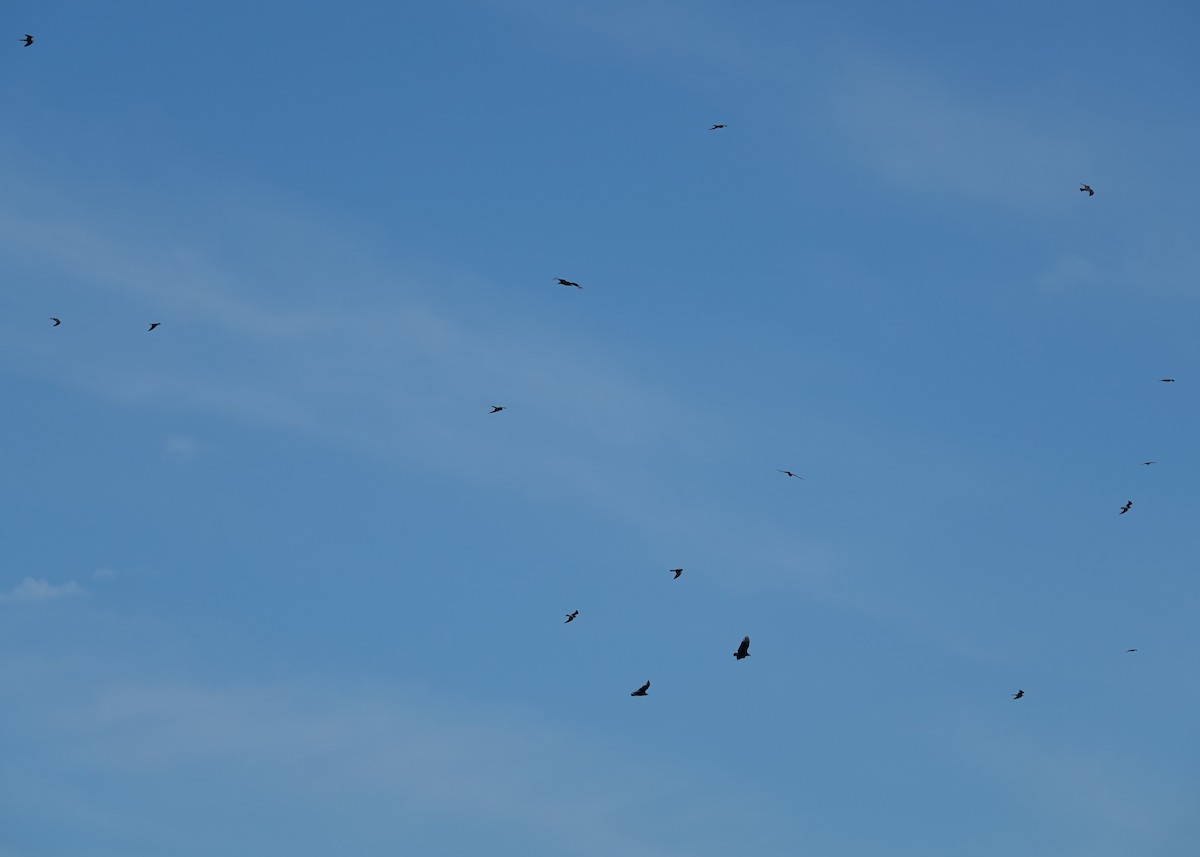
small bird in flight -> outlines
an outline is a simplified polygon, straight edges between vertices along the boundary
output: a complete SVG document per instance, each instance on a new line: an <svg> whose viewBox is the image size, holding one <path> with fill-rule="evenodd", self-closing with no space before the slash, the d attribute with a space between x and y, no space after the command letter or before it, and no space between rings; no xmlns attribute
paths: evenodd
<svg viewBox="0 0 1200 857"><path fill-rule="evenodd" d="M803 480L803 477L788 470L778 470L778 472L784 473L787 477L792 478L798 478Z"/></svg>
<svg viewBox="0 0 1200 857"><path fill-rule="evenodd" d="M50 317L50 319L53 323L52 327L53 326L58 326L61 324L61 320L59 318L55 317Z"/></svg>
<svg viewBox="0 0 1200 857"><path fill-rule="evenodd" d="M749 652L750 638L746 635L743 639L734 655L734 656L738 661L749 656Z"/></svg>
<svg viewBox="0 0 1200 857"><path fill-rule="evenodd" d="M1019 689L1017 693L1013 697L1014 700L1019 699L1023 697L1025 693L1023 689Z"/></svg>
<svg viewBox="0 0 1200 857"><path fill-rule="evenodd" d="M507 409L506 406L498 406L492 405L489 413L494 414Z"/></svg>
<svg viewBox="0 0 1200 857"><path fill-rule="evenodd" d="M26 34L22 40L24 46L27 47L32 45L34 41L34 37L30 34Z"/></svg>
<svg viewBox="0 0 1200 857"><path fill-rule="evenodd" d="M1128 653L1138 652L1138 649L1134 648L1133 648L1125 650L1127 654Z"/></svg>
<svg viewBox="0 0 1200 857"><path fill-rule="evenodd" d="M148 329L148 332L152 331L162 324L160 323L151 323Z"/></svg>
<svg viewBox="0 0 1200 857"><path fill-rule="evenodd" d="M715 124L708 130L715 130L727 128L727 125L723 124Z"/></svg>
<svg viewBox="0 0 1200 857"><path fill-rule="evenodd" d="M1122 507L1119 513L1121 515L1125 514L1131 509L1132 505L1132 500L1128 500Z"/></svg>
<svg viewBox="0 0 1200 857"><path fill-rule="evenodd" d="M1095 195L1095 191L1089 185L1085 184L1081 184L1079 190L1082 192L1086 192L1090 197Z"/></svg>
<svg viewBox="0 0 1200 857"><path fill-rule="evenodd" d="M630 696L646 696L648 695L647 691L650 686L651 682L649 680L637 690L633 692L631 692Z"/></svg>
<svg viewBox="0 0 1200 857"><path fill-rule="evenodd" d="M677 579L681 576L683 572L682 568L668 570L673 573L675 577L672 579Z"/></svg>
<svg viewBox="0 0 1200 857"><path fill-rule="evenodd" d="M567 616L565 623L571 623L578 615L580 611L576 610L568 614L564 614Z"/></svg>
<svg viewBox="0 0 1200 857"><path fill-rule="evenodd" d="M1157 462L1153 460L1150 460L1142 462L1142 465L1146 466L1155 464Z"/></svg>
<svg viewBox="0 0 1200 857"><path fill-rule="evenodd" d="M1171 383L1175 382L1175 378L1163 378L1159 380L1164 383Z"/></svg>
<svg viewBox="0 0 1200 857"><path fill-rule="evenodd" d="M570 287L574 287L578 289L582 289L582 286L576 282L571 281L561 278L556 278L558 284Z"/></svg>

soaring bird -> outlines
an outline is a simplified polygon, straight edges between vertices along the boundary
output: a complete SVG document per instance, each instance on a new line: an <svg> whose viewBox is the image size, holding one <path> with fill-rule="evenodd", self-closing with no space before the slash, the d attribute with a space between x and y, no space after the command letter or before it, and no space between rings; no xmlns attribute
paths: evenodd
<svg viewBox="0 0 1200 857"><path fill-rule="evenodd" d="M1019 689L1017 693L1013 695L1013 700L1019 699L1023 697L1025 693L1023 689Z"/></svg>
<svg viewBox="0 0 1200 857"><path fill-rule="evenodd" d="M1121 515L1125 514L1131 509L1132 505L1132 500L1128 500L1122 507L1119 513Z"/></svg>
<svg viewBox="0 0 1200 857"><path fill-rule="evenodd" d="M708 130L714 130L723 129L728 126L724 124L715 124Z"/></svg>
<svg viewBox="0 0 1200 857"><path fill-rule="evenodd" d="M1128 653L1138 652L1138 649L1134 648L1133 648L1125 650L1127 654Z"/></svg>
<svg viewBox="0 0 1200 857"><path fill-rule="evenodd" d="M1079 189L1081 192L1085 192L1090 196L1095 196L1095 192L1089 185L1085 184L1081 184Z"/></svg>
<svg viewBox="0 0 1200 857"><path fill-rule="evenodd" d="M582 289L582 286L576 282L571 281L561 278L556 278L558 284L565 286L574 287L578 289Z"/></svg>
<svg viewBox="0 0 1200 857"><path fill-rule="evenodd" d="M162 324L160 323L151 323L148 329L148 332L152 331Z"/></svg>
<svg viewBox="0 0 1200 857"><path fill-rule="evenodd" d="M647 692L651 683L648 679L648 681L638 689L630 694L632 696L646 696L649 694Z"/></svg>
<svg viewBox="0 0 1200 857"><path fill-rule="evenodd" d="M61 320L59 318L55 317L50 317L50 319L53 323L52 327L53 326L58 326L61 324Z"/></svg>
<svg viewBox="0 0 1200 857"><path fill-rule="evenodd" d="M1159 381L1166 383L1171 383L1175 382L1175 378L1163 378Z"/></svg>
<svg viewBox="0 0 1200 857"><path fill-rule="evenodd" d="M580 611L576 610L568 614L564 614L567 616L565 623L571 623L578 615Z"/></svg>
<svg viewBox="0 0 1200 857"><path fill-rule="evenodd" d="M31 46L34 42L34 38L31 34L26 34L22 40L25 47Z"/></svg>
<svg viewBox="0 0 1200 857"><path fill-rule="evenodd" d="M798 478L803 480L803 477L788 470L778 470L778 472L784 473L787 477L794 478Z"/></svg>
<svg viewBox="0 0 1200 857"><path fill-rule="evenodd" d="M497 413L506 409L506 406L498 406L492 405L490 413Z"/></svg>
<svg viewBox="0 0 1200 857"><path fill-rule="evenodd" d="M683 568L678 568L668 570L674 574L674 579L678 579L683 572Z"/></svg>
<svg viewBox="0 0 1200 857"><path fill-rule="evenodd" d="M734 654L734 656L738 661L749 656L749 651L750 639L747 635L741 642L737 650Z"/></svg>
<svg viewBox="0 0 1200 857"><path fill-rule="evenodd" d="M1146 465L1146 466L1155 464L1157 462L1153 460L1150 460L1142 462L1142 465Z"/></svg>

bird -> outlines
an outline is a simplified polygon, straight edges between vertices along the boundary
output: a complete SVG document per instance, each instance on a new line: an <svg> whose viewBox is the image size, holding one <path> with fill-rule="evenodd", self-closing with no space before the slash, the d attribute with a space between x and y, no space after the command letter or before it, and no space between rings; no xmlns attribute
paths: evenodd
<svg viewBox="0 0 1200 857"><path fill-rule="evenodd" d="M1138 649L1134 648L1126 649L1126 653L1131 653L1138 652Z"/></svg>
<svg viewBox="0 0 1200 857"><path fill-rule="evenodd" d="M1080 189L1079 187L1080 192L1086 192L1090 197L1095 195L1095 191L1089 185L1085 184L1081 184Z"/></svg>
<svg viewBox="0 0 1200 857"><path fill-rule="evenodd" d="M724 124L715 124L708 130L714 130L723 129L728 126Z"/></svg>
<svg viewBox="0 0 1200 857"><path fill-rule="evenodd" d="M22 40L25 47L31 46L34 41L34 37L29 34L25 34Z"/></svg>
<svg viewBox="0 0 1200 857"><path fill-rule="evenodd" d="M56 317L50 317L50 319L53 323L52 327L53 326L59 326L61 323L61 319L60 319Z"/></svg>
<svg viewBox="0 0 1200 857"><path fill-rule="evenodd" d="M1158 463L1154 460L1150 460L1142 462L1142 465L1146 466L1151 465Z"/></svg>
<svg viewBox="0 0 1200 857"><path fill-rule="evenodd" d="M492 405L489 413L493 414L505 410L507 406L498 406Z"/></svg>
<svg viewBox="0 0 1200 857"><path fill-rule="evenodd" d="M1132 500L1128 500L1122 507L1119 513L1121 515L1125 514L1131 509L1132 505Z"/></svg>
<svg viewBox="0 0 1200 857"><path fill-rule="evenodd" d="M750 638L746 635L733 655L738 661L749 656L749 652Z"/></svg>
<svg viewBox="0 0 1200 857"><path fill-rule="evenodd" d="M675 577L672 579L677 579L681 576L683 572L683 568L678 568L668 570L673 573Z"/></svg>
<svg viewBox="0 0 1200 857"><path fill-rule="evenodd" d="M648 695L647 691L650 686L651 682L649 680L637 690L633 692L631 692L630 696L646 696Z"/></svg>
<svg viewBox="0 0 1200 857"><path fill-rule="evenodd" d="M1019 689L1017 693L1013 695L1013 700L1019 699L1023 697L1025 693L1023 689Z"/></svg>
<svg viewBox="0 0 1200 857"><path fill-rule="evenodd" d="M580 611L576 610L568 614L564 614L567 616L565 623L571 623L578 615Z"/></svg>
<svg viewBox="0 0 1200 857"><path fill-rule="evenodd" d="M784 473L787 477L792 478L798 478L802 480L804 478L788 470L778 470L778 472Z"/></svg>
<svg viewBox="0 0 1200 857"><path fill-rule="evenodd" d="M160 323L151 323L148 329L148 332L152 331L162 324Z"/></svg>
<svg viewBox="0 0 1200 857"><path fill-rule="evenodd" d="M571 281L561 278L556 278L558 284L565 286L574 287L578 289L584 288L576 282Z"/></svg>
<svg viewBox="0 0 1200 857"><path fill-rule="evenodd" d="M1163 378L1159 380L1164 383L1174 383L1176 379L1172 378Z"/></svg>

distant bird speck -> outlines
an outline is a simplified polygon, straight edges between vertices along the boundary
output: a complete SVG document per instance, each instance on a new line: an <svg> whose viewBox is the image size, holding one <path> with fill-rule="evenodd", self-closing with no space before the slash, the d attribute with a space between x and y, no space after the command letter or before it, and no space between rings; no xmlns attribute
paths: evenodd
<svg viewBox="0 0 1200 857"><path fill-rule="evenodd" d="M579 611L577 610L570 613L566 614L566 619L565 623L570 623L579 615Z"/></svg>
<svg viewBox="0 0 1200 857"><path fill-rule="evenodd" d="M1122 507L1119 513L1121 515L1126 514L1131 508L1133 504L1131 500L1128 500Z"/></svg>
<svg viewBox="0 0 1200 857"><path fill-rule="evenodd" d="M788 470L778 470L778 472L784 473L787 477L792 478L797 478L803 480L803 477Z"/></svg>
<svg viewBox="0 0 1200 857"><path fill-rule="evenodd" d="M1090 197L1095 195L1095 191L1089 185L1085 184L1081 184L1080 189L1079 187L1080 192L1086 192Z"/></svg>
<svg viewBox="0 0 1200 857"><path fill-rule="evenodd" d="M681 576L683 572L682 568L668 570L674 574L673 579L677 579Z"/></svg>
<svg viewBox="0 0 1200 857"><path fill-rule="evenodd" d="M1025 694L1024 689L1019 689L1017 693L1012 696L1014 700L1022 698Z"/></svg>
<svg viewBox="0 0 1200 857"><path fill-rule="evenodd" d="M29 34L25 34L22 40L24 46L27 47L32 45L34 41L34 37Z"/></svg>
<svg viewBox="0 0 1200 857"><path fill-rule="evenodd" d="M61 324L61 320L59 318L55 317L50 317L50 319L53 323L52 327L53 326L58 326Z"/></svg>
<svg viewBox="0 0 1200 857"><path fill-rule="evenodd" d="M160 323L151 323L148 329L148 332L154 330L162 324Z"/></svg>
<svg viewBox="0 0 1200 857"><path fill-rule="evenodd" d="M1174 383L1176 379L1172 378L1163 378L1162 377L1161 382L1166 383Z"/></svg>
<svg viewBox="0 0 1200 857"><path fill-rule="evenodd" d="M727 128L728 126L724 124L715 124L708 130L715 130Z"/></svg>
<svg viewBox="0 0 1200 857"><path fill-rule="evenodd" d="M1158 463L1154 460L1150 460L1142 462L1142 465L1146 466L1151 465Z"/></svg>
<svg viewBox="0 0 1200 857"><path fill-rule="evenodd" d="M574 287L578 289L582 289L582 287L579 283L571 281L561 278L557 278L557 283L561 285L570 287Z"/></svg>
<svg viewBox="0 0 1200 857"><path fill-rule="evenodd" d="M1138 652L1138 649L1134 648L1133 648L1125 650L1127 654L1128 653Z"/></svg>
<svg viewBox="0 0 1200 857"><path fill-rule="evenodd" d="M734 654L735 659L740 660L749 657L749 651L750 639L747 635L743 639L737 650Z"/></svg>
<svg viewBox="0 0 1200 857"><path fill-rule="evenodd" d="M489 413L493 414L505 410L507 406L498 406L492 405Z"/></svg>
<svg viewBox="0 0 1200 857"><path fill-rule="evenodd" d="M638 689L630 694L632 696L648 696L647 692L650 686L651 682L649 680Z"/></svg>

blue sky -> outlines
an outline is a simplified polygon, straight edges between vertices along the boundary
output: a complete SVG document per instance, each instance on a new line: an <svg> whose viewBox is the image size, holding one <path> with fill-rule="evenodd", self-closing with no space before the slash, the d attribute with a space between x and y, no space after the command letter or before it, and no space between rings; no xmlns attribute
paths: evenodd
<svg viewBox="0 0 1200 857"><path fill-rule="evenodd" d="M10 47L0 50L0 254L6 282L0 307L4 550L0 557L0 857L287 854L711 857L732 853L862 857L1194 855L1200 797L1197 477L1199 280L1195 4L970 4L579 2L87 4L6 3ZM752 658L730 657L748 633Z"/></svg>

